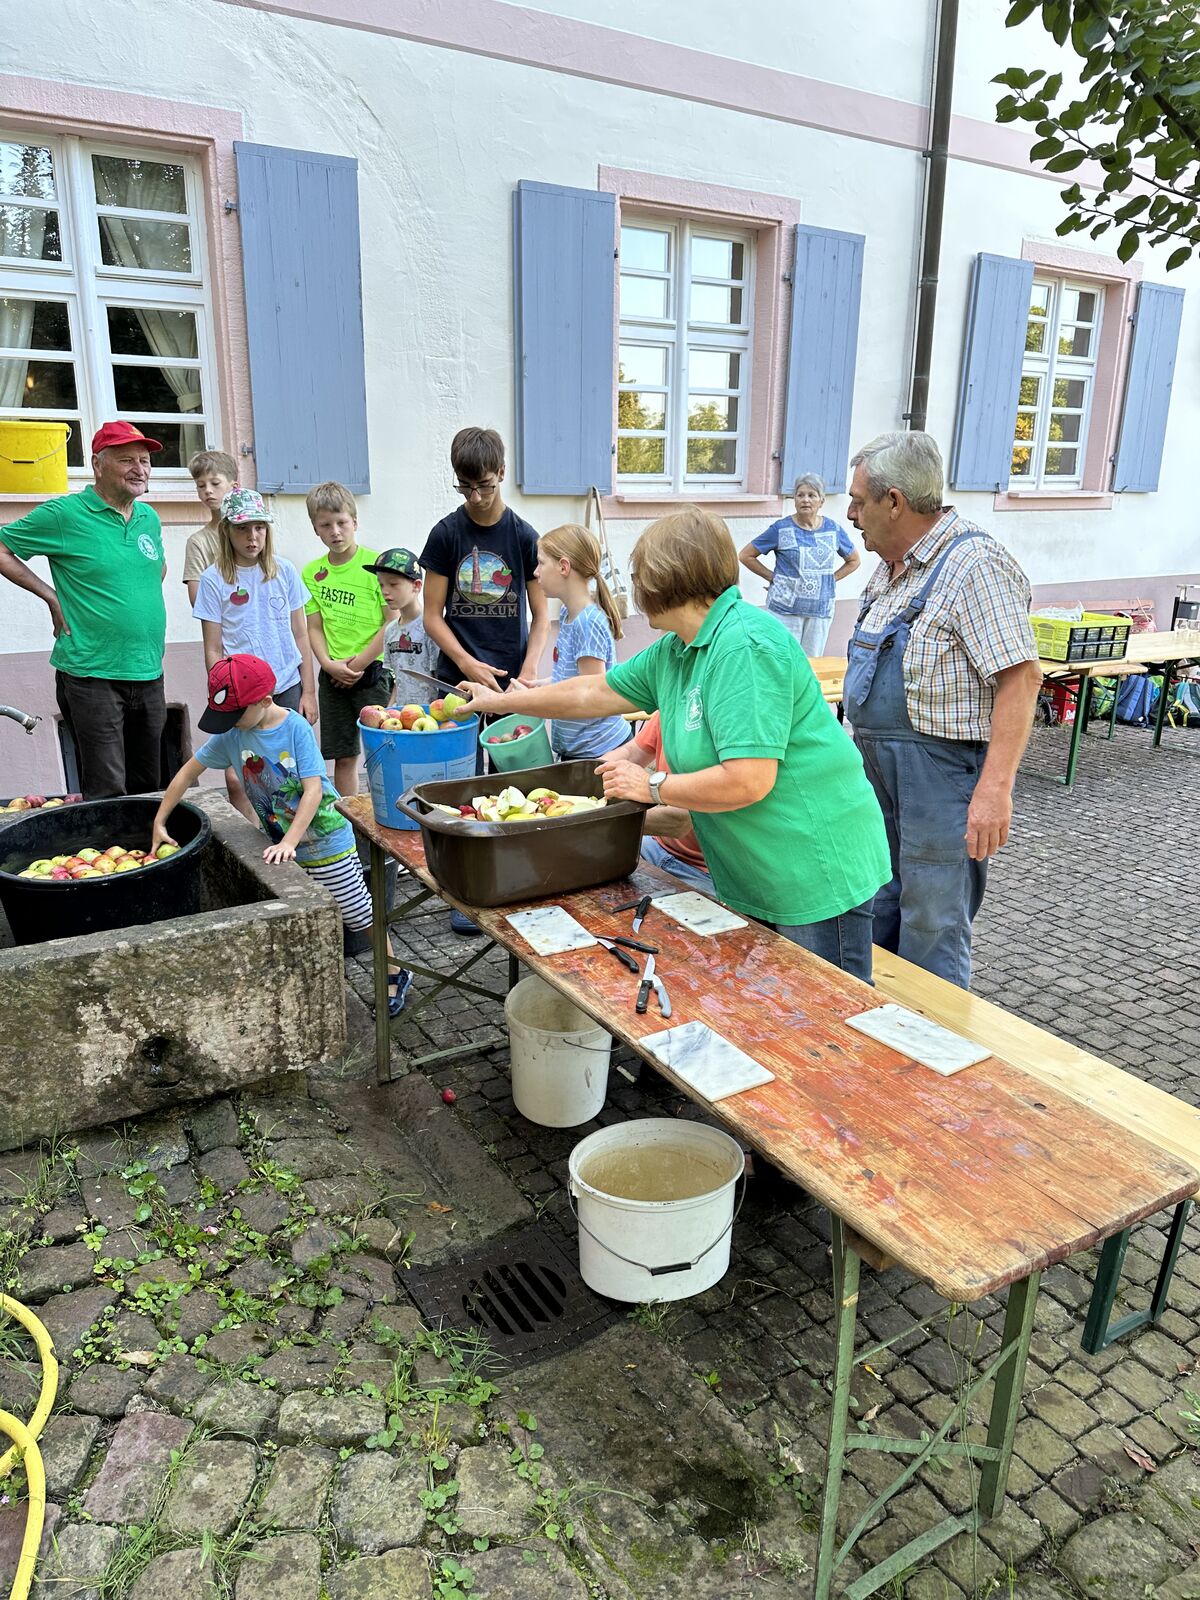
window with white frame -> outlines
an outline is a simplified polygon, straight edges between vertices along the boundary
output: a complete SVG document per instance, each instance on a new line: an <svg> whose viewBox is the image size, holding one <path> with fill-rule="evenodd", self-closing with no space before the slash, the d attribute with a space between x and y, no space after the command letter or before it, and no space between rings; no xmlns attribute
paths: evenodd
<svg viewBox="0 0 1200 1600"><path fill-rule="evenodd" d="M62 137L46 140L0 131L0 419L65 421L69 426L68 466L84 468L90 435L104 419L127 419L164 445L153 465L184 477L188 456L220 437L215 411L214 356L206 279L199 173L188 158Z"/></svg>
<svg viewBox="0 0 1200 1600"><path fill-rule="evenodd" d="M753 243L751 235L695 221L625 217L620 232L617 476L619 488L643 487L648 493L736 492L742 487L746 470L753 293Z"/></svg>
<svg viewBox="0 0 1200 1600"><path fill-rule="evenodd" d="M1011 487L1018 489L1079 487L1082 481L1101 324L1103 292L1099 285L1036 277L1032 287L1019 392L1015 438L1012 452Z"/></svg>

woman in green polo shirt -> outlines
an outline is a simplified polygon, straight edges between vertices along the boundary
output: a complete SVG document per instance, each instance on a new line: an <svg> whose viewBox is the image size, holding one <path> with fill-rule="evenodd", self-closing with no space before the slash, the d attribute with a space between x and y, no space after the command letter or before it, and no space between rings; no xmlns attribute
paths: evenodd
<svg viewBox="0 0 1200 1600"><path fill-rule="evenodd" d="M632 551L631 570L634 600L663 638L601 677L579 677L541 688L513 688L501 694L468 685L475 709L575 719L637 709L659 711L669 777L625 761L599 763L607 797L676 806L689 810L719 897L727 906L774 926L780 933L855 976L871 979L872 897L891 877L883 818L856 748L829 711L804 652L777 619L744 601L737 588L738 558L725 522L694 506L649 525Z"/></svg>

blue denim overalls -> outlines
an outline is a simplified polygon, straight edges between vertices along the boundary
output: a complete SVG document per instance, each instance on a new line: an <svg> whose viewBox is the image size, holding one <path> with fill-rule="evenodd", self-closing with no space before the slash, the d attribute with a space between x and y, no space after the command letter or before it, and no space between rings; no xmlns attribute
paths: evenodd
<svg viewBox="0 0 1200 1600"><path fill-rule="evenodd" d="M911 629L952 550L982 534L972 531L953 540L938 558L920 591L883 629L871 633L862 626L869 607L865 601L849 645L844 697L845 710L885 819L893 873L891 882L877 893L874 904L874 943L960 986L970 987L971 922L980 905L986 884L986 862L971 861L966 850L967 810L988 750L986 743L942 739L917 732L909 717L904 686L904 655Z"/></svg>

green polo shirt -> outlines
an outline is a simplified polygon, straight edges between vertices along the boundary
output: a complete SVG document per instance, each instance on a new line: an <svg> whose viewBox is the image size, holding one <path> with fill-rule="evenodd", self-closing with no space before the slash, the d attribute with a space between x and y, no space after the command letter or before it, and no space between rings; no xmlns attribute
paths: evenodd
<svg viewBox="0 0 1200 1600"><path fill-rule="evenodd" d="M732 908L764 921L786 925L807 924L836 916L870 899L892 877L883 818L854 744L826 705L806 655L778 619L745 602L733 586L715 600L694 640L688 645L672 633L605 675L609 686L640 709L659 709L665 757L673 773L692 773L728 760L770 758L780 763L771 793L750 806L724 813L692 813L692 821L720 899Z"/></svg>
<svg viewBox="0 0 1200 1600"><path fill-rule="evenodd" d="M128 521L89 486L82 491L41 503L23 518L0 529L0 541L21 560L44 555L70 633L59 636L49 659L57 670L78 677L150 681L162 676L167 614L162 589L164 553L161 525L157 513L142 501L135 501Z"/></svg>
<svg viewBox="0 0 1200 1600"><path fill-rule="evenodd" d="M378 559L375 551L357 545L354 554L346 561L334 565L327 553L305 564L301 576L310 596L305 608L305 615L321 615L329 655L335 661L342 661L358 654L386 622L386 612L377 576L364 568Z"/></svg>

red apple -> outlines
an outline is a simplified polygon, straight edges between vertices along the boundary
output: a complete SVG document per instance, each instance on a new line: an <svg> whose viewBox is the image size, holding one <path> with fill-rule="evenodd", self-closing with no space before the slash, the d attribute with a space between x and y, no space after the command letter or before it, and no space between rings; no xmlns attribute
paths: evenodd
<svg viewBox="0 0 1200 1600"><path fill-rule="evenodd" d="M445 701L443 697L438 697L431 702L429 708L428 715L436 721L440 723L448 714L445 707Z"/></svg>
<svg viewBox="0 0 1200 1600"><path fill-rule="evenodd" d="M41 808L45 803L45 797L38 795L29 795L25 797L30 808Z"/></svg>
<svg viewBox="0 0 1200 1600"><path fill-rule="evenodd" d="M229 598L232 605L239 606L243 606L247 604L249 599L249 592L240 586L232 591Z"/></svg>
<svg viewBox="0 0 1200 1600"><path fill-rule="evenodd" d="M55 866L52 870L49 876L54 881L69 881L72 875L65 866Z"/></svg>
<svg viewBox="0 0 1200 1600"><path fill-rule="evenodd" d="M115 860L127 854L126 848L119 845L112 845L103 851L103 855Z"/></svg>
<svg viewBox="0 0 1200 1600"><path fill-rule="evenodd" d="M533 727L526 725L518 725L513 731L513 736L517 738L527 736L533 732Z"/></svg>
<svg viewBox="0 0 1200 1600"><path fill-rule="evenodd" d="M71 878L77 881L90 878L98 878L104 875L92 866L84 866L71 872Z"/></svg>
<svg viewBox="0 0 1200 1600"><path fill-rule="evenodd" d="M489 744L495 744L502 741L499 736L492 735L486 738L485 742Z"/></svg>
<svg viewBox="0 0 1200 1600"><path fill-rule="evenodd" d="M388 717L388 712L386 708L369 704L361 709L358 719L361 725L375 729L382 727Z"/></svg>
<svg viewBox="0 0 1200 1600"><path fill-rule="evenodd" d="M410 703L401 708L398 714L403 728L410 731L415 723L425 715L422 706Z"/></svg>
<svg viewBox="0 0 1200 1600"><path fill-rule="evenodd" d="M328 576L328 568L323 566L314 571L314 581L323 582Z"/></svg>
<svg viewBox="0 0 1200 1600"><path fill-rule="evenodd" d="M448 1105L453 1105L457 1098L456 1093L452 1088L446 1087L441 1092L441 1098L444 1103Z"/></svg>
<svg viewBox="0 0 1200 1600"><path fill-rule="evenodd" d="M72 793L64 796L64 803L77 803L82 801L83 797L81 793Z"/></svg>

